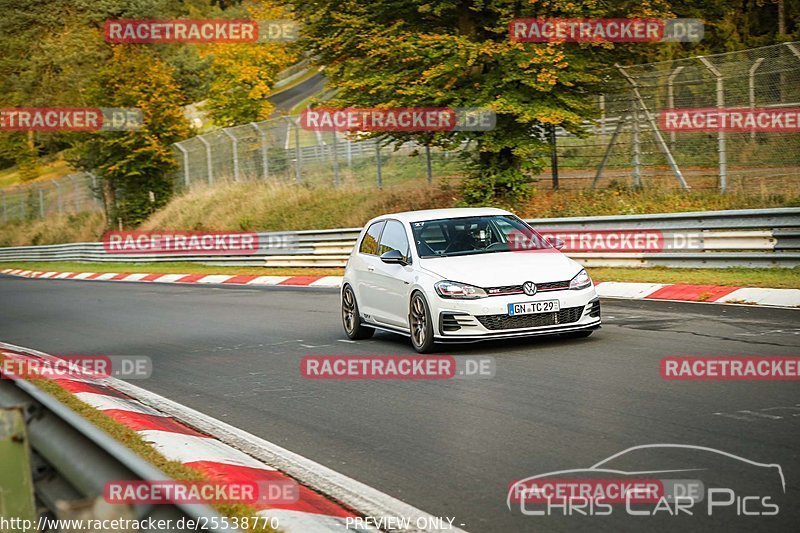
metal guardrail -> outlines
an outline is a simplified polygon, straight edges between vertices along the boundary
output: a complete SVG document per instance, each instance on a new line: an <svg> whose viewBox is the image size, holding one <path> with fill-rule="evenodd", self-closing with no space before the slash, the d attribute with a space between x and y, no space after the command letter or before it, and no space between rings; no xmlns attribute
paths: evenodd
<svg viewBox="0 0 800 533"><path fill-rule="evenodd" d="M37 507L56 519L124 519L156 523L170 519L173 529L143 529L139 531L184 531L176 525L191 520L196 524L224 524L219 515L208 506L195 504L181 504L114 506L101 505L104 486L111 481L163 481L171 479L72 410L28 382L0 379L0 410L20 411L25 421L25 429L12 440L20 445L29 446ZM230 527L223 529L197 529L208 532L221 531L234 532L239 530Z"/></svg>
<svg viewBox="0 0 800 533"><path fill-rule="evenodd" d="M646 230L662 232L666 242L691 237L697 245L691 249L667 248L659 252L567 252L569 256L588 266L652 266L720 268L736 266L763 267L792 267L800 265L800 208L762 209L637 215L536 219L528 220L535 228L551 232L567 230L618 230L623 231ZM340 267L344 265L361 228L340 229L258 233L262 249L251 255L119 254L107 254L100 243L79 243L39 246L0 248L0 262L63 261L124 263L177 261L202 263L211 265L254 266ZM284 238L294 244L288 248L278 248L270 245Z"/></svg>

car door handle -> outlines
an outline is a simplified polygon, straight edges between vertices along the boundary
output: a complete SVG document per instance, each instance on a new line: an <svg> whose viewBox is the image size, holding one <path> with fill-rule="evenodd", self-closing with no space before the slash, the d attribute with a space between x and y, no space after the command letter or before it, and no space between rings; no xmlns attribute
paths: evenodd
<svg viewBox="0 0 800 533"><path fill-rule="evenodd" d="M374 271L375 269L375 267L370 265L371 266L367 266L367 270L370 271Z"/></svg>

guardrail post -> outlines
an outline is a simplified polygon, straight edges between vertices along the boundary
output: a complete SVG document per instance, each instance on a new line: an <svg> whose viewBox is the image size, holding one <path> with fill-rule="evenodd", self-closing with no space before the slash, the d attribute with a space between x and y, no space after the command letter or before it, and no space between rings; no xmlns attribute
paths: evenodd
<svg viewBox="0 0 800 533"><path fill-rule="evenodd" d="M761 65L764 62L765 58L758 58L754 63L749 70L748 86L749 90L749 103L751 109L755 108L755 72ZM756 132L751 130L750 135L751 141L755 141L756 137Z"/></svg>
<svg viewBox="0 0 800 533"><path fill-rule="evenodd" d="M222 132L231 139L232 147L234 179L235 183L239 181L239 170L238 147L238 140L227 128L223 128Z"/></svg>
<svg viewBox="0 0 800 533"><path fill-rule="evenodd" d="M250 125L254 128L257 133L259 137L260 143L260 150L262 162L262 171L264 180L269 180L269 172L268 149L267 142L266 133L261 130L256 122L251 122Z"/></svg>
<svg viewBox="0 0 800 533"><path fill-rule="evenodd" d="M182 153L183 160L184 180L184 184L186 188L190 187L189 159L188 152L186 149L181 146L181 142L177 142L179 143L175 143L175 147Z"/></svg>
<svg viewBox="0 0 800 533"><path fill-rule="evenodd" d="M197 138L205 147L207 163L207 176L209 184L213 184L214 180L213 175L212 152L210 143L202 136L198 136Z"/></svg>
<svg viewBox="0 0 800 533"><path fill-rule="evenodd" d="M44 200L43 187L39 185L38 190L39 204L40 218L43 219L45 218L44 211Z"/></svg>
<svg viewBox="0 0 800 533"><path fill-rule="evenodd" d="M727 188L727 161L726 138L725 132L720 128L717 133L718 145L719 177L719 188L722 193L726 192ZM697 57L716 78L716 100L717 108L721 110L724 106L724 81L721 73L709 60L702 56Z"/></svg>

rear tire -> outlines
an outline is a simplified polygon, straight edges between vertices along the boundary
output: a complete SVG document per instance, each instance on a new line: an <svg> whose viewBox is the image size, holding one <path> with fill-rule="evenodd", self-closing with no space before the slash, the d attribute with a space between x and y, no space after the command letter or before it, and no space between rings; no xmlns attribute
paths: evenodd
<svg viewBox="0 0 800 533"><path fill-rule="evenodd" d="M359 311L354 292L351 287L348 285L343 288L341 305L343 326L346 334L351 340L364 340L372 337L375 331L374 329L365 326L361 324Z"/></svg>
<svg viewBox="0 0 800 533"><path fill-rule="evenodd" d="M411 297L409 313L409 325L412 344L415 350L419 353L430 353L434 345L434 336L433 327L430 310L425 299L420 292L415 292Z"/></svg>

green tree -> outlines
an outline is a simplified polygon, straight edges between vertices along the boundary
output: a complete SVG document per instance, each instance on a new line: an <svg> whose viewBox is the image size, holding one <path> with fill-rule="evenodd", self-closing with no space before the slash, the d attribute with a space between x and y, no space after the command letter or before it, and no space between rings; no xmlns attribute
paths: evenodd
<svg viewBox="0 0 800 533"><path fill-rule="evenodd" d="M109 107L133 107L143 110L143 125L141 129L123 132L102 132L83 135L70 154L70 160L79 168L94 172L101 180L107 212L107 220L110 227L120 218L126 226L135 226L169 201L173 191L173 173L177 168L171 144L187 137L191 131L181 109L182 97L170 66L160 58L151 54L146 47L131 45L115 45L111 59L101 70L99 83L91 89L94 104Z"/></svg>
<svg viewBox="0 0 800 533"><path fill-rule="evenodd" d="M551 0L520 2L505 0L401 0L379 3L357 0L333 0L328 2L292 1L299 20L304 20L304 45L324 63L330 84L338 91L332 105L401 107L406 106L469 107L490 108L497 113L497 128L488 132L389 133L391 142L415 141L446 147L471 139L478 145L471 178L467 180L465 199L471 203L501 202L512 203L527 193L529 178L541 168L546 150L545 134L550 125L558 125L579 133L581 121L594 113L588 98L603 81L602 70L618 59L644 53L647 45L606 45L567 43L512 43L507 28L512 19L524 17L656 17L670 13L665 0L616 1L614 7L597 0L566 2Z"/></svg>

